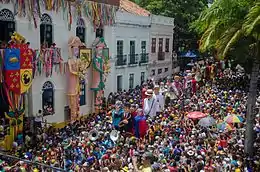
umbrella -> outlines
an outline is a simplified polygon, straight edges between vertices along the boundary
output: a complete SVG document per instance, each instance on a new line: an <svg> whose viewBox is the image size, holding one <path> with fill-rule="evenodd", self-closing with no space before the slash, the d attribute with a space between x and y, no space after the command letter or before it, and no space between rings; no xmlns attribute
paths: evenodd
<svg viewBox="0 0 260 172"><path fill-rule="evenodd" d="M224 122L217 124L217 128L220 130L225 130L226 129L230 131L231 129L232 131L234 127L232 125L225 122Z"/></svg>
<svg viewBox="0 0 260 172"><path fill-rule="evenodd" d="M224 121L228 123L239 123L243 122L243 118L240 116L233 114L231 115L229 115L224 118Z"/></svg>
<svg viewBox="0 0 260 172"><path fill-rule="evenodd" d="M200 119L206 117L207 115L203 113L198 111L193 111L195 112L189 112L187 116L188 118L193 119Z"/></svg>
<svg viewBox="0 0 260 172"><path fill-rule="evenodd" d="M216 122L216 120L212 117L208 116L210 117L207 117L200 119L198 123L200 126L207 127L214 125Z"/></svg>

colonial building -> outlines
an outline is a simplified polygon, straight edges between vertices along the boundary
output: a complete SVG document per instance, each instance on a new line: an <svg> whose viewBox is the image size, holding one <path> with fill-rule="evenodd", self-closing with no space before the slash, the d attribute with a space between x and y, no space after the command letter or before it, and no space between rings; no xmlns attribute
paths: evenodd
<svg viewBox="0 0 260 172"><path fill-rule="evenodd" d="M108 35L108 45L110 45L111 55L111 73L108 79L107 89L105 91L107 96L111 92L115 92L118 90L127 90L135 87L143 82L147 79L148 73L148 63L149 45L150 23L150 13L132 2L125 0L121 0L120 4L120 8L116 14L116 20L115 25L105 28L105 35Z"/></svg>
<svg viewBox="0 0 260 172"><path fill-rule="evenodd" d="M67 89L68 81L67 77L68 67L68 41L71 36L78 36L87 48L92 48L92 45L96 37L103 37L103 27L98 26L112 25L115 19L115 15L119 4L119 0L113 0L110 5L104 4L105 3L98 4L99 0L94 1L85 1L81 4L72 4L66 1L66 6L62 7L57 4L48 4L51 6L43 6L43 2L40 8L31 9L27 5L29 4L22 4L16 5L11 2L0 5L0 39L1 43L9 41L13 32L16 31L25 37L30 43L30 47L35 50L39 50L42 46L51 47L55 47L56 52L61 59L60 61L56 63L51 59L51 65L48 67L41 62L42 59L36 54L34 61L34 77L31 89L29 89L27 113L28 116L35 116L38 112L38 110L44 110L46 107L51 110L51 115L46 116L45 118L49 122L61 122L69 119L67 111L68 102ZM80 115L84 115L93 111L93 92L91 91L92 71L92 67L89 67L85 80L80 83ZM98 13L93 14L94 7L105 10L104 14ZM90 11L88 15L85 10L83 15L78 15L78 9L84 10L82 9ZM42 10L38 13L37 9L41 9ZM36 16L41 13L41 16ZM25 10L32 10L31 12Z"/></svg>
<svg viewBox="0 0 260 172"><path fill-rule="evenodd" d="M163 16L151 15L151 20L150 37L149 58L149 76L155 79L167 76L172 74L173 70L173 61L174 61L172 49L173 38L174 20L173 18L165 17Z"/></svg>

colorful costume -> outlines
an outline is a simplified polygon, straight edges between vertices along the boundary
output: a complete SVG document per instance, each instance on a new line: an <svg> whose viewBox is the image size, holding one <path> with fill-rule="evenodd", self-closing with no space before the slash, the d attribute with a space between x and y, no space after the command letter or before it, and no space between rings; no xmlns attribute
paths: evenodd
<svg viewBox="0 0 260 172"><path fill-rule="evenodd" d="M69 67L68 78L68 90L67 95L68 93L69 104L71 111L71 119L74 120L78 117L79 113L79 65L80 61L81 60L77 59L78 54L75 54L79 51L73 51L83 45L79 38L77 37L71 37L68 42L69 48L68 47L69 53L69 58L68 63Z"/></svg>
<svg viewBox="0 0 260 172"><path fill-rule="evenodd" d="M146 121L146 117L141 115L137 115L139 116L136 116L134 120L135 122L134 121L135 131L135 136L138 138L144 138L146 134L148 129L148 125Z"/></svg>
<svg viewBox="0 0 260 172"><path fill-rule="evenodd" d="M112 123L113 127L116 127L114 128L119 129L119 124L122 120L124 116L124 109L122 108L120 108L119 111L114 110L112 113Z"/></svg>
<svg viewBox="0 0 260 172"><path fill-rule="evenodd" d="M93 59L93 79L91 88L95 93L94 92L95 98L95 105L97 110L102 104L102 100L104 92L103 91L105 87L105 83L104 85L105 79L105 75L109 73L109 52L104 50L108 50L108 49L104 40L104 38L97 38L93 44L93 45L95 48L95 55Z"/></svg>

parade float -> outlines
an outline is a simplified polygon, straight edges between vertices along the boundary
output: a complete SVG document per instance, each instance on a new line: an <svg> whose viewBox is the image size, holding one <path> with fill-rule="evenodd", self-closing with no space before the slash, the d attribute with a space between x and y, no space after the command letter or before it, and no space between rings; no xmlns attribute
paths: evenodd
<svg viewBox="0 0 260 172"><path fill-rule="evenodd" d="M94 107L95 105L95 111L98 112L102 107L102 102L104 95L105 84L108 73L109 75L110 70L110 66L109 59L110 59L109 54L109 49L106 44L104 38L96 38L96 39L92 45L94 53L93 56L93 68L92 72L93 78L91 89L94 93L94 98L95 102Z"/></svg>
<svg viewBox="0 0 260 172"><path fill-rule="evenodd" d="M33 50L28 46L30 45L23 36L15 32L11 38L8 45L2 45L1 54L0 59L1 65L1 84L3 89L1 93L2 99L5 97L6 104L8 105L8 111L3 113L5 113L3 121L9 121L3 125L8 126L4 141L1 145L5 147L8 151L15 140L22 143L23 119L25 112L25 94L31 86L33 78L33 64L32 62L34 54Z"/></svg>
<svg viewBox="0 0 260 172"><path fill-rule="evenodd" d="M80 108L79 110L80 105L79 100L80 102L80 84L81 82L86 80L86 76L87 70L90 66L92 61L92 49L86 48L79 38L75 36L76 37L70 37L69 41L68 42L68 48L69 52L68 53L69 57L68 62L68 67L69 69L67 75L68 73L68 91L67 91L69 107L70 107L70 120L74 121L75 120L79 117L80 113ZM85 81L84 84L86 84Z"/></svg>

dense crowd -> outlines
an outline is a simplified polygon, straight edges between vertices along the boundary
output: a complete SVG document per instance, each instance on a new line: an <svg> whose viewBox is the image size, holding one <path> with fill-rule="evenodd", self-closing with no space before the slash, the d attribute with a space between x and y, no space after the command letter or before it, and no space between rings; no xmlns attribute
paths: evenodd
<svg viewBox="0 0 260 172"><path fill-rule="evenodd" d="M207 63L203 65L196 64L192 69L177 76L165 78L158 81L150 80L141 86L128 91L122 90L116 93L111 93L107 99L108 104L107 109L74 122L61 129L50 128L46 129L39 127L35 135L28 133L25 137L24 144L14 143L12 153L23 160L14 162L2 155L0 165L0 170L5 171L85 171L108 171L132 171L136 172L165 171L173 172L182 171L206 172L215 171L219 172L260 171L260 133L260 115L256 115L254 131L255 147L255 156L249 158L244 154L245 126L248 78L242 73L237 73L218 63ZM51 167L45 167L35 162L45 164ZM28 164L24 159L34 163ZM51 168L56 167L61 169Z"/></svg>

